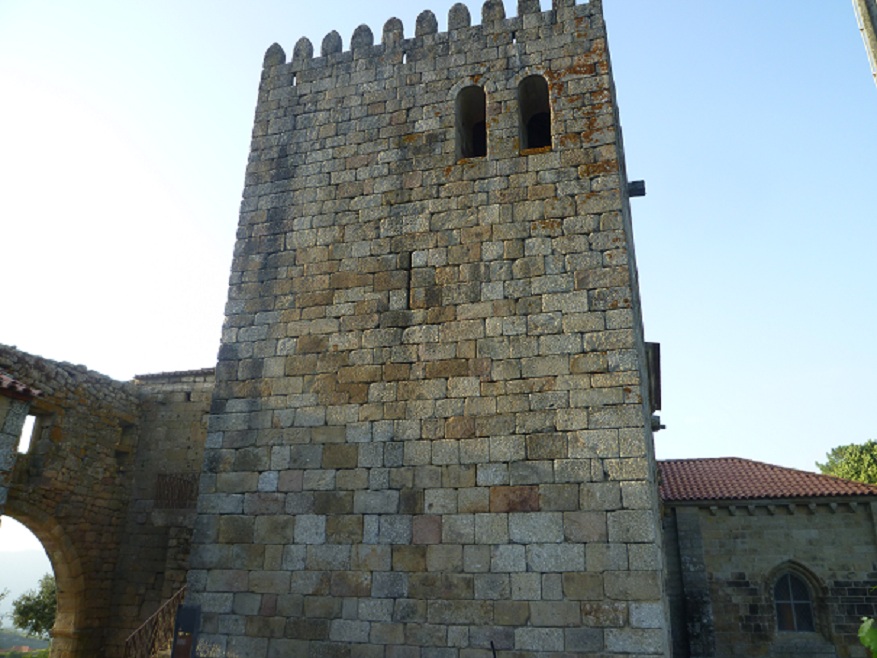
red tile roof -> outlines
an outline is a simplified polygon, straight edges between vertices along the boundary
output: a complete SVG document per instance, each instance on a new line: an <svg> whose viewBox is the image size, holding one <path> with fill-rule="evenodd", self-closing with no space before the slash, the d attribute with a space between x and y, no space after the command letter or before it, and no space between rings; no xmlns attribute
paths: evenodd
<svg viewBox="0 0 877 658"><path fill-rule="evenodd" d="M718 500L783 499L813 497L877 496L877 487L856 482L740 458L707 458L703 459L667 460L659 462L661 499L667 502Z"/></svg>
<svg viewBox="0 0 877 658"><path fill-rule="evenodd" d="M0 395L20 399L29 400L42 394L39 390L22 383L8 375L0 371Z"/></svg>

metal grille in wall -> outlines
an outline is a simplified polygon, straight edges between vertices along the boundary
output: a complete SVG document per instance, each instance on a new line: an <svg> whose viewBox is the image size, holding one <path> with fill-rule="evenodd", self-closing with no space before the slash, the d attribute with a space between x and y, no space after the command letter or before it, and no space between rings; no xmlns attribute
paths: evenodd
<svg viewBox="0 0 877 658"><path fill-rule="evenodd" d="M196 504L198 488L198 474L166 474L157 475L155 494L155 509L194 509Z"/></svg>

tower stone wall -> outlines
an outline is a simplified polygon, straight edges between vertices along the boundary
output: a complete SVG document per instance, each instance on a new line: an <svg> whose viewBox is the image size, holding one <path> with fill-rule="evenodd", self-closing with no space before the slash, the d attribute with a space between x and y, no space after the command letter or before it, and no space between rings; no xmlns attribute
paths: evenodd
<svg viewBox="0 0 877 658"><path fill-rule="evenodd" d="M368 26L357 28L346 51L337 32L325 37L317 54L308 39L299 40L289 60L277 44L268 50L264 62L205 451L189 576L191 599L202 606L202 639L229 656L351 656L473 658L528 656L667 655L667 624L646 366L623 155L601 4L558 0L544 13L536 0L520 0L517 17L506 17L501 1L488 0L476 25L463 4L451 8L448 32L438 33L434 14L422 12L410 38L396 18L387 22L377 44Z"/></svg>

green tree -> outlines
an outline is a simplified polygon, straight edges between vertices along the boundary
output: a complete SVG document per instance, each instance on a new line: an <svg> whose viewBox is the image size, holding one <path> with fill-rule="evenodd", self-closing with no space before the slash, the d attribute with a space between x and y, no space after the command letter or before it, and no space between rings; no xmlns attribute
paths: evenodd
<svg viewBox="0 0 877 658"><path fill-rule="evenodd" d="M54 624L56 613L56 585L54 577L50 574L46 574L40 579L38 588L25 593L13 601L13 624L27 634L47 639Z"/></svg>
<svg viewBox="0 0 877 658"><path fill-rule="evenodd" d="M870 484L877 484L877 441L871 440L863 444L854 444L839 446L831 450L826 456L826 462L816 464L822 473L829 475Z"/></svg>

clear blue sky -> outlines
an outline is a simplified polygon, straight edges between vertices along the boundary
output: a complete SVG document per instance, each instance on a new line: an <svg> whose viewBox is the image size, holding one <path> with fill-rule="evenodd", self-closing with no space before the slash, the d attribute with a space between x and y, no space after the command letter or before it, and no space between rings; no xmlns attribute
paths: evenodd
<svg viewBox="0 0 877 658"><path fill-rule="evenodd" d="M874 344L877 227L874 182L877 165L877 95L850 2L604 0L631 179L646 179L649 196L632 201L647 339L663 343L663 420L669 428L655 437L659 458L735 455L809 470L834 445L877 438L874 421L877 350ZM290 53L300 35L319 45L325 33L337 28L347 48L354 27L366 22L377 36L387 18L398 15L410 37L418 11L432 8L445 30L449 0L302 3L297 1L153 0L149 2L0 0L0 178L3 299L0 341L51 358L76 362L123 380L144 372L208 367L214 365L262 56L273 41ZM477 22L481 3L469 3Z"/></svg>

